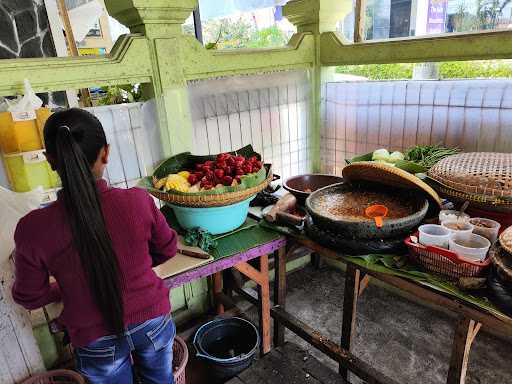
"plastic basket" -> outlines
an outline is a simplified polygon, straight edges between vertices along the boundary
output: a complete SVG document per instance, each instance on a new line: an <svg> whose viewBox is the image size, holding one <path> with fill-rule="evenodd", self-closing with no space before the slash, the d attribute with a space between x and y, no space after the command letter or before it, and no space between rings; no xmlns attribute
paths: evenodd
<svg viewBox="0 0 512 384"><path fill-rule="evenodd" d="M486 259L480 262L467 260L456 253L446 249L434 246L427 246L412 242L410 236L404 241L409 251L409 258L414 262L420 265L428 271L445 276L453 280L457 280L462 277L478 277L483 275L485 271L489 266L491 262L490 252Z"/></svg>
<svg viewBox="0 0 512 384"><path fill-rule="evenodd" d="M86 384L85 379L79 374L73 371L67 370L54 370L51 371L35 375L28 379L22 382L22 384L72 384Z"/></svg>
<svg viewBox="0 0 512 384"><path fill-rule="evenodd" d="M174 378L175 384L186 384L186 367L188 360L188 349L186 343L180 337L176 336L174 340L173 349L173 364Z"/></svg>

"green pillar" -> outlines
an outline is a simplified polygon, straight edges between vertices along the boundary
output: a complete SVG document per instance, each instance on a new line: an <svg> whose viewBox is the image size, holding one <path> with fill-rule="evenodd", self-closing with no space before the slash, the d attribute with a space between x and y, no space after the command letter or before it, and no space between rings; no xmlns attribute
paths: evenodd
<svg viewBox="0 0 512 384"><path fill-rule="evenodd" d="M147 39L150 50L153 73L152 92L157 104L164 156L168 157L174 154L192 150L193 138L192 125L186 81L183 74L184 59L181 55L180 45L184 42L181 26L197 6L197 0L105 0L106 6L110 15L129 28L132 33L142 33Z"/></svg>
<svg viewBox="0 0 512 384"><path fill-rule="evenodd" d="M320 58L320 34L324 32L336 30L336 23L344 17L352 8L352 2L345 0L292 0L285 5L283 11L283 15L293 24L297 27L298 32L308 32L313 34L315 38L315 61L311 78L311 88L312 92L311 96L310 133L311 153L313 172L321 172L321 140L322 112L321 99L322 83L331 79L334 72L334 68L322 68Z"/></svg>

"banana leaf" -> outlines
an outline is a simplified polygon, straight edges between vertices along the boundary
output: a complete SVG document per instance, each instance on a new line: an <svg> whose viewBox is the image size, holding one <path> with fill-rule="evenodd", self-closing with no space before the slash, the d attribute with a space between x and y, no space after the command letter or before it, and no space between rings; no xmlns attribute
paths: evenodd
<svg viewBox="0 0 512 384"><path fill-rule="evenodd" d="M344 256L343 258L363 267L376 272L393 275L411 280L440 292L462 300L486 311L498 318L502 318L507 317L502 312L485 297L472 295L460 289L453 283L432 274L426 272L418 271L416 266L409 263L406 256L371 254L363 256Z"/></svg>
<svg viewBox="0 0 512 384"><path fill-rule="evenodd" d="M155 170L153 176L145 177L139 181L138 186L149 191L160 191L154 188L152 180L154 176L159 179L171 174L177 173L184 170L193 170L196 163L203 163L206 161L216 159L216 155L201 156L193 155L189 152L184 152L170 158L161 163ZM254 187L260 184L266 179L268 174L271 170L271 165L265 164L257 173L241 176L241 185L233 186L225 186L204 191L190 193L186 192L181 192L173 190L172 193L176 195L206 195L221 194L229 192L234 192ZM252 146L250 145L230 153L234 155L241 155L247 158L255 156L261 161L261 156L253 150Z"/></svg>
<svg viewBox="0 0 512 384"><path fill-rule="evenodd" d="M373 152L371 152L369 153L353 157L352 159L346 159L346 163L349 164L356 162L367 161L372 161Z"/></svg>
<svg viewBox="0 0 512 384"><path fill-rule="evenodd" d="M394 165L398 168L410 173L414 174L421 173L425 173L428 169L416 163L406 160L398 160ZM373 152L361 155L346 160L346 164L351 164L356 162L367 161L372 161Z"/></svg>

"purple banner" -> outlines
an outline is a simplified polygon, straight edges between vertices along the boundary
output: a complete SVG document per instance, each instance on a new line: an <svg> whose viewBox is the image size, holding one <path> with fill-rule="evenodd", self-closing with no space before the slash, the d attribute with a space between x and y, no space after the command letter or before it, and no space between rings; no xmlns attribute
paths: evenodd
<svg viewBox="0 0 512 384"><path fill-rule="evenodd" d="M427 19L427 26L426 30L427 34L436 34L445 32L445 25L447 10L447 0L429 0L428 14Z"/></svg>

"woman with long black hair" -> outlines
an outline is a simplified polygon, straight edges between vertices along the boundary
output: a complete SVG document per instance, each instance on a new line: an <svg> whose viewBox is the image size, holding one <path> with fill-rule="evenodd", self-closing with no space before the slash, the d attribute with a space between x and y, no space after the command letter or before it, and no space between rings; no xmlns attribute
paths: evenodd
<svg viewBox="0 0 512 384"><path fill-rule="evenodd" d="M109 156L109 147L102 125L95 116L81 109L70 109L51 115L44 128L44 137L48 161L61 178L62 188L55 203L30 213L19 222L15 235L16 251L15 255L16 275L13 291L15 301L30 310L61 300L64 306L60 319L68 331L75 350L78 370L92 383L132 383L132 357L138 373L144 383L173 383L172 368L172 346L176 328L170 316L169 291L151 268L175 256L177 239L176 233L169 227L151 197L141 189L111 189L102 178ZM50 284L48 276L53 276L57 283Z"/></svg>

